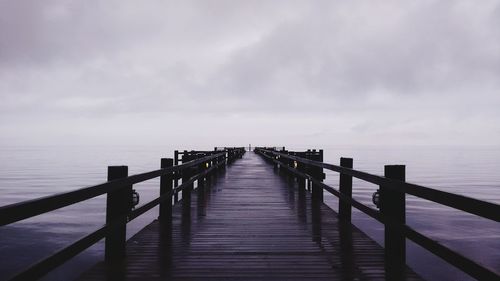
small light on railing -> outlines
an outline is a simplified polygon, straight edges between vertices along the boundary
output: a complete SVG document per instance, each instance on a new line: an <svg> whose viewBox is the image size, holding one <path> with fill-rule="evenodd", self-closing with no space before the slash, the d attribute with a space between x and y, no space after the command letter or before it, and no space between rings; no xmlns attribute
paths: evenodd
<svg viewBox="0 0 500 281"><path fill-rule="evenodd" d="M132 208L136 208L134 207L139 204L140 199L140 195L139 194L136 190L132 190Z"/></svg>
<svg viewBox="0 0 500 281"><path fill-rule="evenodd" d="M379 208L380 200L380 195L378 189L377 191L373 193L372 197L372 201L377 208Z"/></svg>
<svg viewBox="0 0 500 281"><path fill-rule="evenodd" d="M299 166L298 165L297 160L296 162L295 160L293 165L295 169Z"/></svg>
<svg viewBox="0 0 500 281"><path fill-rule="evenodd" d="M209 163L207 163L209 162L205 163L205 167L208 168L209 167Z"/></svg>

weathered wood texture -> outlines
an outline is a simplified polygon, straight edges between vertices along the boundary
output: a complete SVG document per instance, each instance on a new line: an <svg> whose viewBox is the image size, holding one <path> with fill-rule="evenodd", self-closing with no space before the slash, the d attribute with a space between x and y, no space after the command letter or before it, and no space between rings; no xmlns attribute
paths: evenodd
<svg viewBox="0 0 500 281"><path fill-rule="evenodd" d="M384 253L381 247L352 225L338 222L336 213L322 203L318 205L312 203L309 192L298 192L298 184L278 175L260 157L248 152L242 159L235 162L211 181L212 185L193 193L190 218L182 217L181 203L173 207L172 235L156 221L146 227L127 242L127 256L122 263L109 267L102 262L81 276L81 280L306 280L384 280ZM420 280L416 274L407 269L405 279L410 280Z"/></svg>

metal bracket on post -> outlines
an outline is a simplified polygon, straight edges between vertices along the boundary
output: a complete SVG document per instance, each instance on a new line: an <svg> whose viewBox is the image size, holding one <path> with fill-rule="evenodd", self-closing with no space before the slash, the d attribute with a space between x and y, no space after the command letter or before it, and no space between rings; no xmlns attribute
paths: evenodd
<svg viewBox="0 0 500 281"><path fill-rule="evenodd" d="M374 205L378 208L380 208L380 190L375 191L372 195L372 201Z"/></svg>
<svg viewBox="0 0 500 281"><path fill-rule="evenodd" d="M140 200L140 194L134 189L132 189L131 198L131 208L132 210L136 208L134 207L137 206L139 204Z"/></svg>

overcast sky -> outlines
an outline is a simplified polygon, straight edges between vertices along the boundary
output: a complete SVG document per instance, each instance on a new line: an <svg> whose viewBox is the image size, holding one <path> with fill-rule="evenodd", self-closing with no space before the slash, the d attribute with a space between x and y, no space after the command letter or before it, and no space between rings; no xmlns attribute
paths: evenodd
<svg viewBox="0 0 500 281"><path fill-rule="evenodd" d="M500 144L500 0L439 1L233 1L117 1L0 0L0 144L165 144L296 144Z"/></svg>

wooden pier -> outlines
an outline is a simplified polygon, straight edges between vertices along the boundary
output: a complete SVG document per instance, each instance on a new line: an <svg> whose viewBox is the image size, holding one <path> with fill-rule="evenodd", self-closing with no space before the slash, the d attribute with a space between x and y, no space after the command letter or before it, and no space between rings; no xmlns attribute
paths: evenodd
<svg viewBox="0 0 500 281"><path fill-rule="evenodd" d="M305 192L299 194L297 185L280 176L259 155L247 153L244 158L237 161L216 177L216 182L201 188L193 198L190 217L183 217L181 203L173 209L172 237L162 234L160 222L156 221L149 225L128 241L126 258L122 264L110 272L103 262L82 276L81 280L106 280L106 273L111 277L122 273L125 280L334 280L384 280L384 253L382 248L352 225L341 225L333 211L322 203L318 213L313 212L310 194ZM417 279L416 274L410 273L411 280Z"/></svg>
<svg viewBox="0 0 500 281"><path fill-rule="evenodd" d="M10 280L32 280L40 277L101 239L106 238L105 259L83 274L78 280L420 280L419 276L406 266L405 240L410 239L475 278L487 280L498 280L498 274L411 229L405 223L404 197L406 193L459 209L491 220L500 221L500 206L490 203L430 189L404 182L404 166L386 166L386 177L373 175L352 169L352 159L342 158L339 166L323 163L322 151L293 152L274 148L256 148L254 153L246 153L243 148L217 148L212 151L176 151L174 159L161 159L161 169L137 175L127 176L127 166L109 167L108 182L100 185L8 206L0 207L0 226L76 203L103 194L108 194L106 225L15 276ZM385 225L385 249L350 223L351 207L357 208ZM353 176L380 185L380 192L373 200L380 205L380 211L362 204L351 197ZM133 184L160 176L159 198L136 207ZM159 218L125 242L126 223L160 204ZM329 169L340 173L339 191L321 182L324 178L323 169ZM340 198L339 215L323 203L323 191L330 192Z"/></svg>

